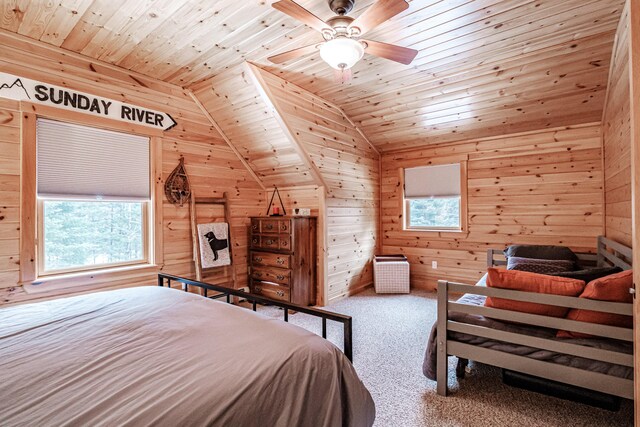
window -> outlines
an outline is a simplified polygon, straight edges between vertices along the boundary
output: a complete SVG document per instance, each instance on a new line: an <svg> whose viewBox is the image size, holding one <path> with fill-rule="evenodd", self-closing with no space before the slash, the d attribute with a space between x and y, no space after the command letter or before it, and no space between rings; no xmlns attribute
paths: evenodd
<svg viewBox="0 0 640 427"><path fill-rule="evenodd" d="M119 265L146 261L145 246L145 203L137 202L48 200L42 200L43 232L43 248L41 269L42 273L73 270L109 265Z"/></svg>
<svg viewBox="0 0 640 427"><path fill-rule="evenodd" d="M418 229L442 231L459 231L464 229L465 213L463 203L463 189L461 184L463 180L464 164L454 164L408 168L404 170L405 229Z"/></svg>
<svg viewBox="0 0 640 427"><path fill-rule="evenodd" d="M150 147L148 138L38 118L36 129L37 221L38 225L37 242L38 276L136 264L147 264L150 260L149 226L150 222Z"/></svg>

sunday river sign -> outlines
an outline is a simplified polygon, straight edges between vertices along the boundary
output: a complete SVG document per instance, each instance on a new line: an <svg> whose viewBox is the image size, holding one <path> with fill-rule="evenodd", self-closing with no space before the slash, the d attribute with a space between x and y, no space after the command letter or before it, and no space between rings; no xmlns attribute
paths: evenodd
<svg viewBox="0 0 640 427"><path fill-rule="evenodd" d="M146 109L117 101L95 96L80 92L0 72L0 97L21 101L26 101L109 118L164 130L169 130L177 124L169 114Z"/></svg>

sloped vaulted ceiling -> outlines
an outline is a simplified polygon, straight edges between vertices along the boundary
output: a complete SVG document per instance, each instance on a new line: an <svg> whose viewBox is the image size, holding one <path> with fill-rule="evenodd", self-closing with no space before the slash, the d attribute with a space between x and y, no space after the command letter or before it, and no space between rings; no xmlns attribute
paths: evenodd
<svg viewBox="0 0 640 427"><path fill-rule="evenodd" d="M194 94L232 144L266 186L276 185L282 187L312 184L322 186L324 192L322 217L326 225L327 297L331 299L350 293L372 282L371 260L377 247L379 231L378 220L380 197L379 153L339 107L254 65L242 64L195 88Z"/></svg>
<svg viewBox="0 0 640 427"><path fill-rule="evenodd" d="M251 61L343 108L380 150L386 151L430 144L582 123L600 120L614 36L624 0L411 0L409 9L367 34L369 38L419 49L419 54L411 66L405 66L367 56L353 68L354 80L342 86L334 82L332 70L315 55L274 67L266 61L267 56L321 40L322 36L270 7L273 1L202 0L146 1L114 0L78 0L74 2L2 1L0 27L36 39L185 87L190 87L245 61ZM325 0L296 0L322 19L332 16ZM357 0L352 16L360 15L375 0Z"/></svg>
<svg viewBox="0 0 640 427"><path fill-rule="evenodd" d="M379 238L378 215L381 203L380 194L379 154L342 110L316 95L258 68L253 67L258 79L275 106L281 113L284 120L318 169L326 186L327 270L327 295L329 300L354 292L373 281L371 260L374 256Z"/></svg>
<svg viewBox="0 0 640 427"><path fill-rule="evenodd" d="M263 96L259 85L254 84L252 71L247 64L240 64L203 83L192 92L214 122L265 187L288 187L321 184L308 157L301 152L297 143L289 134L271 107L269 99Z"/></svg>

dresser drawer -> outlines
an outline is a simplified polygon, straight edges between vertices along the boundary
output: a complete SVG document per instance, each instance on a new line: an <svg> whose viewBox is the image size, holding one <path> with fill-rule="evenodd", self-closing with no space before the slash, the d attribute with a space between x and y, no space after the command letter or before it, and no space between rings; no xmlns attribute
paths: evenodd
<svg viewBox="0 0 640 427"><path fill-rule="evenodd" d="M280 238L276 235L263 235L258 237L260 237L260 242L259 247L267 249L279 249Z"/></svg>
<svg viewBox="0 0 640 427"><path fill-rule="evenodd" d="M291 263L290 260L290 256L288 255L264 252L253 252L251 256L251 264L255 266L268 266L284 268L290 268Z"/></svg>
<svg viewBox="0 0 640 427"><path fill-rule="evenodd" d="M251 230L253 234L261 233L264 234L288 234L291 232L292 224L290 219L252 219L251 224Z"/></svg>
<svg viewBox="0 0 640 427"><path fill-rule="evenodd" d="M279 249L284 250L291 250L291 237L288 235L279 235L278 238Z"/></svg>
<svg viewBox="0 0 640 427"><path fill-rule="evenodd" d="M258 281L252 281L252 292L255 294L264 296L268 298L285 301L290 301L290 293L288 288L283 287Z"/></svg>
<svg viewBox="0 0 640 427"><path fill-rule="evenodd" d="M274 250L291 251L291 240L290 236L286 235L255 235L251 237L251 247L255 249Z"/></svg>
<svg viewBox="0 0 640 427"><path fill-rule="evenodd" d="M251 268L251 276L253 279L275 283L286 286L290 285L290 279L291 275L290 270L276 268L264 267L255 267L255 266Z"/></svg>
<svg viewBox="0 0 640 427"><path fill-rule="evenodd" d="M280 229L280 222L279 220L271 219L263 219L261 220L260 221L261 225L260 226L260 232L263 233L278 233Z"/></svg>
<svg viewBox="0 0 640 427"><path fill-rule="evenodd" d="M291 220L286 219L288 220L280 220L279 223L279 232L282 233L291 233L292 226L291 221Z"/></svg>

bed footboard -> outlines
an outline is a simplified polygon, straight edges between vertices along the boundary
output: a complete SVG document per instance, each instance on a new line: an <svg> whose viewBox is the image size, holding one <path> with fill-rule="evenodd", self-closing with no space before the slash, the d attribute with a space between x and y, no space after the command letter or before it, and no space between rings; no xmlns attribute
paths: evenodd
<svg viewBox="0 0 640 427"><path fill-rule="evenodd" d="M183 290L188 292L190 286L194 286L203 290L203 296L213 299L226 298L227 303L230 303L233 296L243 298L252 303L252 308L255 312L258 304L265 304L277 306L283 308L284 321L288 323L289 311L300 312L320 318L322 321L322 337L327 339L327 320L343 323L344 354L349 360L353 362L352 337L352 317L345 315L324 310L271 299L249 293L239 290L217 285L210 284L164 273L158 273L158 286L166 286L171 287L172 282L177 282L181 284ZM210 296L209 291L216 293Z"/></svg>
<svg viewBox="0 0 640 427"><path fill-rule="evenodd" d="M454 321L449 318L449 311L479 315L495 319L555 329L573 331L625 341L633 342L633 330L566 319L459 303L449 300L449 294L474 294L514 300L626 315L633 315L632 304L600 301L581 298L517 291L456 283L440 280L438 284L437 355L437 392L444 397L447 393L448 364L446 356L450 355L557 381L633 400L633 380L544 361L468 344L448 339L448 331L457 332L594 360L634 368L633 354L585 346L573 343L510 332Z"/></svg>

